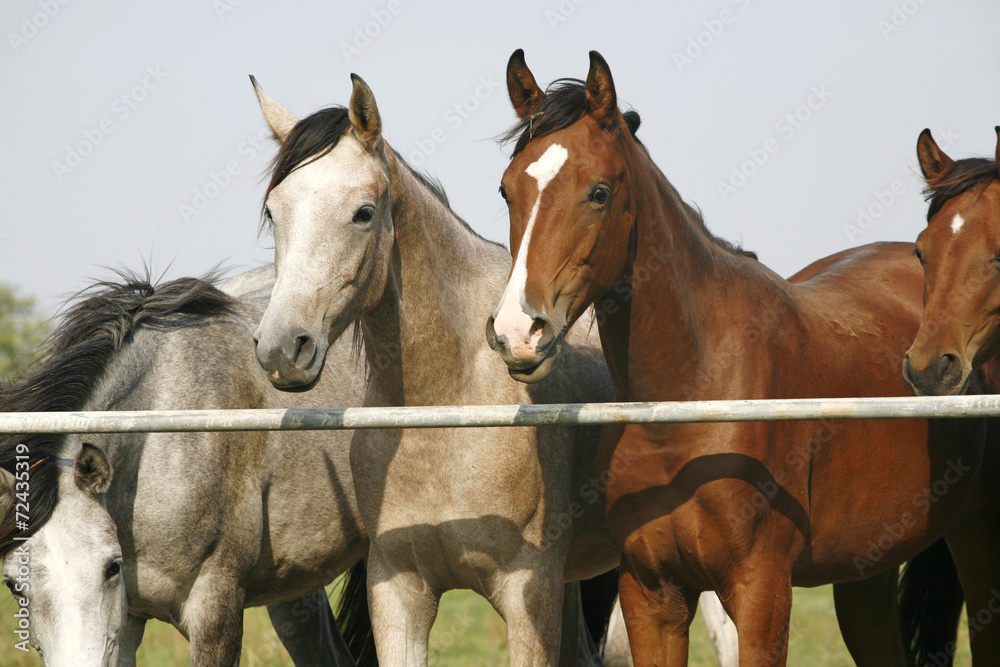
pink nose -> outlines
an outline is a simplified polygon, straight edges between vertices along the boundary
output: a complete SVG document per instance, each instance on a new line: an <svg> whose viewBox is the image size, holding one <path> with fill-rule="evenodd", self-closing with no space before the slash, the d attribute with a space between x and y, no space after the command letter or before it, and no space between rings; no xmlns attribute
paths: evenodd
<svg viewBox="0 0 1000 667"><path fill-rule="evenodd" d="M518 360L530 360L536 356L538 344L544 334L545 322L539 318L532 318L519 310L515 312L508 311L500 313L493 323L496 336L505 338L508 355Z"/></svg>

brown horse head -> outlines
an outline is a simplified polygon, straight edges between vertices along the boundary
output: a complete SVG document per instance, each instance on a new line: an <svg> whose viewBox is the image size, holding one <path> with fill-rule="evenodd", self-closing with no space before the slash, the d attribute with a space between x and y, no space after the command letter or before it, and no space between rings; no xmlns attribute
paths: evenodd
<svg viewBox="0 0 1000 667"><path fill-rule="evenodd" d="M507 364L513 378L533 383L546 377L568 327L603 293L609 291L624 267L635 210L629 186L629 160L638 155L632 133L638 125L638 114L620 114L610 69L600 53L590 51L590 71L586 82L565 79L555 82L545 93L539 88L519 49L511 56L507 70L508 94L521 121L507 136L517 140L511 162L502 179L500 193L508 204L511 227L510 248L515 261L500 303L486 325L489 342Z"/></svg>
<svg viewBox="0 0 1000 667"><path fill-rule="evenodd" d="M925 307L920 329L904 360L903 375L918 395L958 394L965 390L973 368L994 355L1000 348L1000 201L999 140L997 158L975 158L953 161L938 146L926 128L919 137L917 149L919 161L927 184L925 192L929 201L928 226L918 237L915 251L924 267L925 280L924 297Z"/></svg>

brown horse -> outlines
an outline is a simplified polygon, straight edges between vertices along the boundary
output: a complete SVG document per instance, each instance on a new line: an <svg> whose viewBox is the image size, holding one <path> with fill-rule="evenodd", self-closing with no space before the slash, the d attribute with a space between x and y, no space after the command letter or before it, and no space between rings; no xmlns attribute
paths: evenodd
<svg viewBox="0 0 1000 667"><path fill-rule="evenodd" d="M918 159L927 184L925 194L929 202L927 227L918 237L914 251L924 268L925 284L923 318L916 338L904 358L903 376L918 395L943 395L965 393L996 393L1000 383L1000 263L1000 130L997 126L998 144L995 158L971 158L954 161L940 149L926 128L917 141ZM996 509L999 495L995 491L980 495L966 511L966 515L974 508L981 513L980 521L999 525ZM970 630L974 632L992 619L991 599L985 605L969 603ZM996 443L995 423L992 419L986 442ZM955 585L942 579L936 584L941 588Z"/></svg>
<svg viewBox="0 0 1000 667"><path fill-rule="evenodd" d="M593 303L617 400L638 401L908 395L899 371L902 354L916 332L921 310L921 271L906 244L878 244L846 251L820 262L788 282L707 230L697 212L684 203L636 138L637 113L620 114L609 65L594 51L587 82L563 80L542 92L518 50L507 65L508 91L521 122L507 136L518 139L500 188L509 208L514 265L502 300L487 324L487 337L516 378L531 382L546 377L559 351L563 333ZM852 608L854 622L841 627L850 646L861 635L894 637L893 619L858 600L879 587L892 591L896 566L926 547L955 523L976 486L983 453L982 422L911 420L609 426L603 432L596 468L609 474L604 506L623 554L620 594L636 665L686 665L689 629L700 590L715 590L738 627L740 665L785 664L792 587L834 583L839 609ZM947 536L960 570L977 591L969 591L969 601L984 602L1000 576L1000 568L977 570L972 555L1000 553L997 530L978 527L969 539L953 530ZM977 661L997 661L1000 651L989 652L999 628L987 626L972 639ZM886 640L881 658L866 653L865 664L901 664L903 649ZM848 583L881 574L874 583Z"/></svg>
<svg viewBox="0 0 1000 667"><path fill-rule="evenodd" d="M926 192L929 200L928 225L917 239L915 251L925 269L925 310L920 329L905 358L904 375L918 395L960 394L967 390L977 366L995 361L1000 351L1000 191L1000 172L996 158L972 158L954 161L939 148L928 129L919 136L917 147L918 157L927 185ZM998 134L997 158L1000 158L1000 127L996 127Z"/></svg>

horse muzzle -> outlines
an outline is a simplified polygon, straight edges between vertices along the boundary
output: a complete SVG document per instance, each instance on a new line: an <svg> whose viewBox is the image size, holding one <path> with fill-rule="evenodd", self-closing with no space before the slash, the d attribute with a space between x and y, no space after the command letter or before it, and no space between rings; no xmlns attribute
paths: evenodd
<svg viewBox="0 0 1000 667"><path fill-rule="evenodd" d="M522 324L499 319L494 315L488 318L486 325L486 335L489 345L505 361L511 378L526 383L532 383L540 381L547 377L558 354L562 340L562 330L545 317L524 318L531 321Z"/></svg>
<svg viewBox="0 0 1000 667"><path fill-rule="evenodd" d="M969 365L958 353L951 351L942 352L939 350L926 357L918 354L911 348L903 359L903 374L904 378L917 395L960 395L965 389L970 375Z"/></svg>
<svg viewBox="0 0 1000 667"><path fill-rule="evenodd" d="M281 390L288 391L300 391L312 388L320 376L327 346L324 340L303 328L297 328L290 331L273 332L259 329L254 337L257 359L272 385Z"/></svg>

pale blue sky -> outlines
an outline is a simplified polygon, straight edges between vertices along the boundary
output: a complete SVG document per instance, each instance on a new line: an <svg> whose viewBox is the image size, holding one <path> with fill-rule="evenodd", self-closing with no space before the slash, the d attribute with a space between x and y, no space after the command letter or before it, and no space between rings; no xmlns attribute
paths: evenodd
<svg viewBox="0 0 1000 667"><path fill-rule="evenodd" d="M483 3L404 0L358 3L211 0L162 3L4 0L0 13L0 130L5 158L0 163L0 281L15 283L50 309L111 266L138 266L147 259L171 277L203 273L216 264L249 268L270 260L268 240L256 236L264 170L273 153L247 75L253 73L269 94L299 116L349 99L351 71L365 78L377 97L388 141L409 160L443 181L455 210L483 235L507 243L507 218L496 188L508 157L492 140L515 120L503 84L506 58L520 46L540 83L586 75L589 49L599 49L612 67L620 102L642 114L640 134L655 159L685 198L701 207L712 230L757 251L763 261L785 275L841 248L877 240L913 240L922 227L925 209L911 163L918 132L929 126L952 157L994 153L1000 102L1000 2L943 0L834 3L746 0L629 3L604 0ZM871 215L858 225L859 207Z"/></svg>

